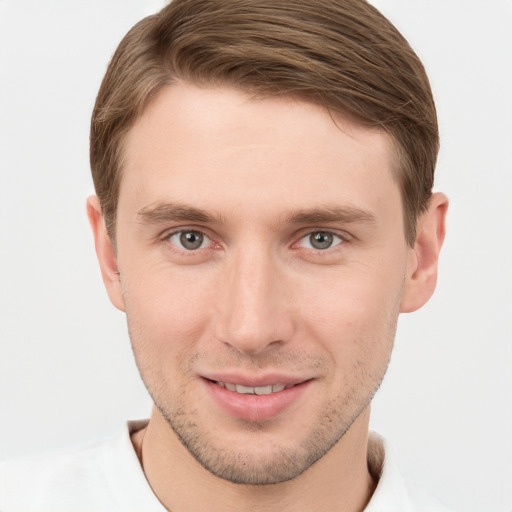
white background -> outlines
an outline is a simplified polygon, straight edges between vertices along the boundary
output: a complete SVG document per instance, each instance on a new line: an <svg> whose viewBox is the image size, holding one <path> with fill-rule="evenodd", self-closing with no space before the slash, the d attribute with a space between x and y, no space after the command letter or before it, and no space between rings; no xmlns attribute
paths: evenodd
<svg viewBox="0 0 512 512"><path fill-rule="evenodd" d="M124 419L148 416L151 406L132 359L123 315L111 306L102 285L83 206L92 186L88 166L88 125L94 99L109 58L124 33L143 16L161 7L161 1L46 1L0 0L0 457L6 458L66 447L113 432ZM404 473L428 487L456 510L467 512L510 512L512 508L512 198L512 2L508 0L383 0L376 3L409 40L428 68L437 102L442 140L436 188L446 192L451 200L447 240L443 251L438 291L429 304L418 312L401 318L395 351L387 378L374 403L372 426L386 435L395 446Z"/></svg>

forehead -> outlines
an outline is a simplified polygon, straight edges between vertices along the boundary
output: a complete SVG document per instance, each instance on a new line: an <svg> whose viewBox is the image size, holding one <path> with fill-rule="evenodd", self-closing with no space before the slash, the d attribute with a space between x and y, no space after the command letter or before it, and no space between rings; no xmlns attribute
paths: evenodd
<svg viewBox="0 0 512 512"><path fill-rule="evenodd" d="M180 82L164 89L150 104L127 135L120 192L120 207L127 198L145 208L149 201L196 201L207 207L247 206L252 202L254 208L278 211L299 206L307 207L336 202L359 202L357 206L369 208L380 203L400 203L398 188L393 177L395 157L390 138L386 133L366 127L340 115L333 115L319 106L289 98L255 99L240 91L226 87L202 88ZM254 197L259 197L261 202L253 202Z"/></svg>

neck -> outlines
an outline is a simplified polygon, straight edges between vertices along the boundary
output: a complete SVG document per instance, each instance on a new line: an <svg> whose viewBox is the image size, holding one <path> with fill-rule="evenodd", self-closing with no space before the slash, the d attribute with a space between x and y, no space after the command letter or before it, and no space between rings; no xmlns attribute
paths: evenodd
<svg viewBox="0 0 512 512"><path fill-rule="evenodd" d="M133 435L132 441L143 466L146 477L156 496L167 509L176 512L183 510L207 510L211 512L252 511L281 512L315 511L360 512L364 509L375 489L376 483L368 471L367 459L369 407L362 413L343 437L328 453L299 476L287 482L276 484L255 486L235 484L217 477L201 466L181 443L155 407L147 428Z"/></svg>

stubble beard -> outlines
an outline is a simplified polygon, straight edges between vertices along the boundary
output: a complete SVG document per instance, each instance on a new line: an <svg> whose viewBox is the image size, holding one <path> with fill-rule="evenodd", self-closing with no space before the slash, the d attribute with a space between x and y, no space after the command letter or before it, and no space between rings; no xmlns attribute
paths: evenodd
<svg viewBox="0 0 512 512"><path fill-rule="evenodd" d="M259 452L248 443L238 446L228 440L223 444L216 441L207 425L201 423L198 411L190 407L182 397L187 396L179 390L173 393L174 401L169 398L168 388L164 386L154 386L151 378L147 379L136 355L137 363L143 380L156 406L172 431L182 444L201 466L217 477L236 484L251 485L270 485L292 480L304 472L334 447L343 437L363 411L368 407L384 376L388 360L378 375L372 375L372 383L364 382L323 404L322 411L315 411L318 415L318 419L308 432L297 432L295 442L286 447L275 444ZM256 437L260 432L264 435L268 425L264 422L259 422L239 420L241 427ZM356 363L355 367L361 368L361 364Z"/></svg>
<svg viewBox="0 0 512 512"><path fill-rule="evenodd" d="M371 402L381 383L387 370L395 337L399 308L390 320L388 329L378 341L369 345L383 350L381 362L369 370L364 361L355 360L352 370L358 377L352 386L346 386L339 395L324 403L321 411L307 412L318 416L315 426L298 436L293 446L286 448L274 445L273 449L255 453L247 445L237 446L228 442L223 447L213 439L209 427L201 423L198 412L184 398L186 394L184 389L175 389L170 397L170 384L165 377L159 383L149 363L138 350L139 346L129 325L130 340L140 375L156 406L172 431L182 444L200 465L214 475L231 483L255 486L278 484L298 477L330 451L343 437ZM298 367L315 367L326 362L313 358L309 360L304 354L288 354L283 358L279 358L283 368L292 367L291 361L295 361ZM267 427L266 422L241 421L247 432L264 432ZM195 353L184 366L184 374L201 355ZM252 358L238 354L241 367L247 367L247 360ZM280 367L277 356L273 367ZM258 366L265 367L260 360Z"/></svg>
<svg viewBox="0 0 512 512"><path fill-rule="evenodd" d="M293 448L285 449L276 445L271 453L257 454L232 446L230 451L224 447L220 447L210 440L208 434L183 411L178 409L167 411L155 399L155 404L171 429L183 445L201 466L216 476L231 483L255 486L276 484L292 480L304 472L320 459L338 443L370 402L373 396L373 392L352 417L340 419L340 411L332 404L326 407L327 411L316 429L297 443ZM266 427L264 423L244 421L247 431L263 431ZM338 425L334 431L332 425Z"/></svg>

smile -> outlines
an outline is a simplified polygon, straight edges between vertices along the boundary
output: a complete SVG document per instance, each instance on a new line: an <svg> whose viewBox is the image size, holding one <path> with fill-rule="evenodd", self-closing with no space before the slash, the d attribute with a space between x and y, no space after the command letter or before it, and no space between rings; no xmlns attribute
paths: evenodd
<svg viewBox="0 0 512 512"><path fill-rule="evenodd" d="M276 384L264 386L258 386L254 387L246 386L240 384L236 384L224 382L216 381L215 383L219 386L228 390L241 394L263 395L267 395L279 392L284 390L293 386L293 385Z"/></svg>
<svg viewBox="0 0 512 512"><path fill-rule="evenodd" d="M297 403L312 385L315 379L304 379L278 375L255 378L251 381L250 377L231 375L219 376L211 378L202 378L210 397L212 397L215 404L221 408L224 416L227 412L228 417L258 422L267 421L279 415L284 414L286 409Z"/></svg>

